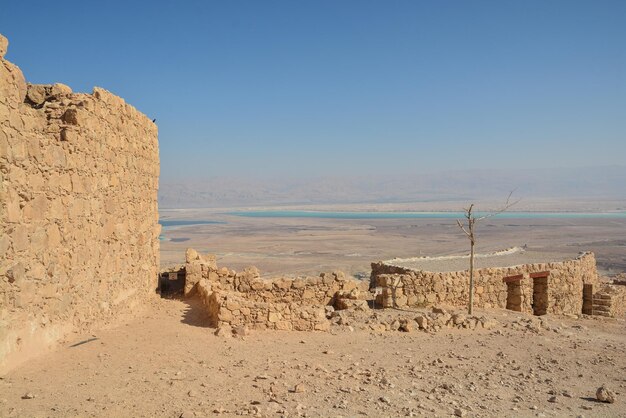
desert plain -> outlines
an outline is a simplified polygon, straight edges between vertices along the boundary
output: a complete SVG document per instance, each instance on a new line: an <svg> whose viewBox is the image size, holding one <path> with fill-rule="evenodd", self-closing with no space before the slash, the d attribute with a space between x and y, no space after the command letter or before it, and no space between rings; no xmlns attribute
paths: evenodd
<svg viewBox="0 0 626 418"><path fill-rule="evenodd" d="M198 299L163 298L155 297L151 304L122 324L90 334L77 334L65 339L55 351L24 364L0 378L0 417L131 416L135 417L276 416L342 417L451 416L484 417L626 417L626 325L623 318L573 317L548 315L540 317L498 309L478 311L474 314L494 324L487 328L444 327L440 329L397 331L397 321L429 313L431 308L403 310L397 309L346 312L334 317L330 332L248 331L234 337L215 334ZM163 268L183 263L186 248L217 254L218 265L240 270L249 265L257 266L264 277L316 275L323 271L341 270L354 277L368 280L371 262L399 257L460 254L467 251L467 241L452 219L376 219L250 218L233 215L231 210L161 210L161 218L219 223L169 227L162 230L161 261ZM595 251L600 273L607 276L626 272L626 219L500 219L494 216L480 225L478 247L482 253L523 245L549 257L574 256L580 251ZM604 385L613 392L615 403L598 402L595 390ZM462 314L462 307L443 307L451 314Z"/></svg>

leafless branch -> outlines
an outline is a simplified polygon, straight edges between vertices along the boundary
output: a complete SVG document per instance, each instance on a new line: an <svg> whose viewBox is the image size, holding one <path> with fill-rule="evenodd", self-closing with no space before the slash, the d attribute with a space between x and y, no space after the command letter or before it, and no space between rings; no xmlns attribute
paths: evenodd
<svg viewBox="0 0 626 418"><path fill-rule="evenodd" d="M477 222L497 215L506 211L513 206L521 201L521 199L518 199L514 201L511 201L511 199L512 195L515 190L514 188L509 194L504 205L502 207L495 211L482 216L475 219Z"/></svg>
<svg viewBox="0 0 626 418"><path fill-rule="evenodd" d="M465 228L458 219L457 222L457 224L462 231L470 238L471 238L471 235Z"/></svg>

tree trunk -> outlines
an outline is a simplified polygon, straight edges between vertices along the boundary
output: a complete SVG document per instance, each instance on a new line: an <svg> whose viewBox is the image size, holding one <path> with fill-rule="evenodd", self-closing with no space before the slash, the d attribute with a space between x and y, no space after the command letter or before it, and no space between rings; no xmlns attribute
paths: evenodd
<svg viewBox="0 0 626 418"><path fill-rule="evenodd" d="M471 242L470 257L470 272L469 295L469 300L468 315L472 315L473 311L473 307L474 285L474 242L472 238Z"/></svg>

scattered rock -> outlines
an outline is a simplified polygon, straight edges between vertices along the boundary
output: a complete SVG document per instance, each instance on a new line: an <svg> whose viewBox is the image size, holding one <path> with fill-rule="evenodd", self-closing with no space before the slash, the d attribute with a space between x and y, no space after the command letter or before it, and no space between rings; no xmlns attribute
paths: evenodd
<svg viewBox="0 0 626 418"><path fill-rule="evenodd" d="M399 330L403 332L412 332L414 329L414 327L411 321L405 319L401 321L400 320Z"/></svg>
<svg viewBox="0 0 626 418"><path fill-rule="evenodd" d="M447 314L447 312L444 308L440 307L433 307L432 310L433 313L438 314Z"/></svg>
<svg viewBox="0 0 626 418"><path fill-rule="evenodd" d="M250 329L245 325L239 325L241 326L237 326L232 329L233 335L240 337L248 336L250 333Z"/></svg>
<svg viewBox="0 0 626 418"><path fill-rule="evenodd" d="M33 399L37 396L30 392L25 393L22 397L22 399Z"/></svg>
<svg viewBox="0 0 626 418"><path fill-rule="evenodd" d="M462 325L466 320L467 319L465 315L458 313L460 314L455 314L452 316L452 320L454 325Z"/></svg>
<svg viewBox="0 0 626 418"><path fill-rule="evenodd" d="M599 401L607 403L614 403L615 401L615 394L604 385L603 385L597 389L596 394L596 399Z"/></svg>
<svg viewBox="0 0 626 418"><path fill-rule="evenodd" d="M219 337L228 337L233 335L233 332L231 327L226 325L222 325L215 331L214 335L218 336Z"/></svg>
<svg viewBox="0 0 626 418"><path fill-rule="evenodd" d="M307 389L305 385L301 383L297 384L296 384L294 388L290 391L293 393L302 393L306 392Z"/></svg>
<svg viewBox="0 0 626 418"><path fill-rule="evenodd" d="M549 398L548 401L548 402L552 403L556 403L557 401L557 397L555 396L553 396Z"/></svg>
<svg viewBox="0 0 626 418"><path fill-rule="evenodd" d="M466 412L460 408L456 408L454 411L454 415L458 417L464 417L466 416Z"/></svg>

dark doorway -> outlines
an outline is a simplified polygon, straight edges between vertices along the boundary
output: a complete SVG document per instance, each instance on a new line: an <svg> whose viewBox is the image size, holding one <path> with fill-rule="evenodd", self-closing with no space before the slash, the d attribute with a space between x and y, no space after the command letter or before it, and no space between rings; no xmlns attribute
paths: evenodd
<svg viewBox="0 0 626 418"><path fill-rule="evenodd" d="M522 308L522 293L521 282L522 281L518 280L507 282L507 300L506 309L521 312Z"/></svg>
<svg viewBox="0 0 626 418"><path fill-rule="evenodd" d="M582 314L591 315L593 314L593 284L583 284L583 295Z"/></svg>
<svg viewBox="0 0 626 418"><path fill-rule="evenodd" d="M503 282L507 284L507 294L506 309L521 312L522 310L522 293L521 280L525 277L521 274L516 275L504 277Z"/></svg>
<svg viewBox="0 0 626 418"><path fill-rule="evenodd" d="M159 292L161 297L168 298L182 296L184 290L186 277L185 269L184 268L177 271L164 272L160 274L159 279Z"/></svg>
<svg viewBox="0 0 626 418"><path fill-rule="evenodd" d="M533 278L533 314L538 316L547 314L548 306L548 277L547 276L543 277L537 277Z"/></svg>

